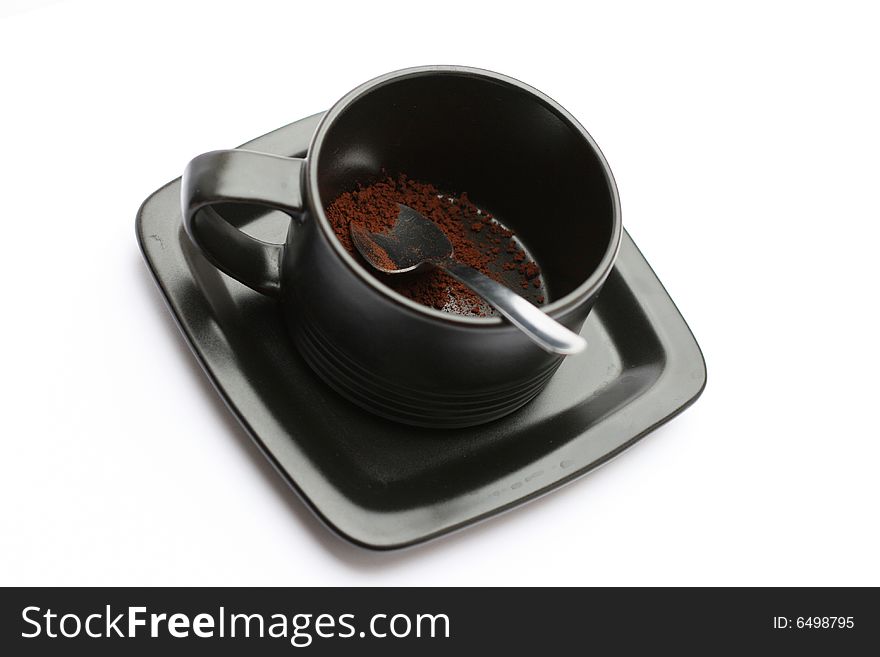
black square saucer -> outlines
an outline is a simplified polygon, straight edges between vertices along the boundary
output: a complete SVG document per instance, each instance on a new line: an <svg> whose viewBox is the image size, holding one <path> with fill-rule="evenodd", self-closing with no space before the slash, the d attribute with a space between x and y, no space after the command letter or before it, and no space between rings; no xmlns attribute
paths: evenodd
<svg viewBox="0 0 880 657"><path fill-rule="evenodd" d="M146 199L137 216L137 235L143 254L186 340L221 397L286 481L328 526L355 544L374 549L398 549L445 534L540 496L610 460L694 402L705 387L706 371L701 351L680 313L628 234L624 234L618 261L581 333L590 345L585 353L567 359L536 400L504 419L465 430L429 430L400 425L364 412L339 396L310 371L288 340L276 303L221 274L190 246L181 224L179 178ZM243 148L302 157L321 115L311 116L244 144ZM243 212L235 219L244 230L267 241L283 242L289 218L278 212Z"/></svg>

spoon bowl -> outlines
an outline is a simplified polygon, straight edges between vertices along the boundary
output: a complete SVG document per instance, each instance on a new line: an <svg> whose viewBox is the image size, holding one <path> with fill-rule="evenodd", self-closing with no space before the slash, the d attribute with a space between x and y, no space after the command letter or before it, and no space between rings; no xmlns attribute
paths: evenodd
<svg viewBox="0 0 880 657"><path fill-rule="evenodd" d="M394 225L388 232L374 233L367 231L362 224L352 222L350 228L353 243L358 250L373 267L387 274L400 274L428 268L434 264L453 257L454 247L442 229L435 223L408 206L398 203L399 213Z"/></svg>

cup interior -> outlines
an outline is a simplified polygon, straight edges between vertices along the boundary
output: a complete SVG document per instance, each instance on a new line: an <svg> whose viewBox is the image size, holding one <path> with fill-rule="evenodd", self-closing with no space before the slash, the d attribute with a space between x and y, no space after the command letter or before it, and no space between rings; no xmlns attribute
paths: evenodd
<svg viewBox="0 0 880 657"><path fill-rule="evenodd" d="M587 134L556 105L519 84L470 71L429 71L390 79L349 99L325 130L316 165L319 199L315 203L325 208L340 194L389 175L402 173L452 194L466 193L477 206L492 213L507 227L514 230L542 270L550 304L571 293L587 281L605 259L615 236L616 193L608 167Z"/></svg>

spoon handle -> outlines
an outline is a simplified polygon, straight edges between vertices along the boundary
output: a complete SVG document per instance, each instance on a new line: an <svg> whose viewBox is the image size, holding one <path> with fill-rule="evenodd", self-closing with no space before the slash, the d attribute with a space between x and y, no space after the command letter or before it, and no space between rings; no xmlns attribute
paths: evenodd
<svg viewBox="0 0 880 657"><path fill-rule="evenodd" d="M479 295L544 350L553 353L566 355L582 352L588 344L583 338L556 321L537 307L513 291L471 267L452 259L447 259L434 263Z"/></svg>

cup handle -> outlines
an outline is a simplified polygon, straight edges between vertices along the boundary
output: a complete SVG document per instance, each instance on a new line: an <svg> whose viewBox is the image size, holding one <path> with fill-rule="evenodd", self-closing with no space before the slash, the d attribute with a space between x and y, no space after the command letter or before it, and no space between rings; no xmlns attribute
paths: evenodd
<svg viewBox="0 0 880 657"><path fill-rule="evenodd" d="M288 212L295 218L303 214L303 182L305 160L251 151L235 149L209 152L195 157L187 166L182 179L181 194L182 211L185 230L196 247L219 269L252 289L272 297L279 297L280 289L282 245L261 241L246 234L228 223L212 206L219 203L257 204Z"/></svg>

